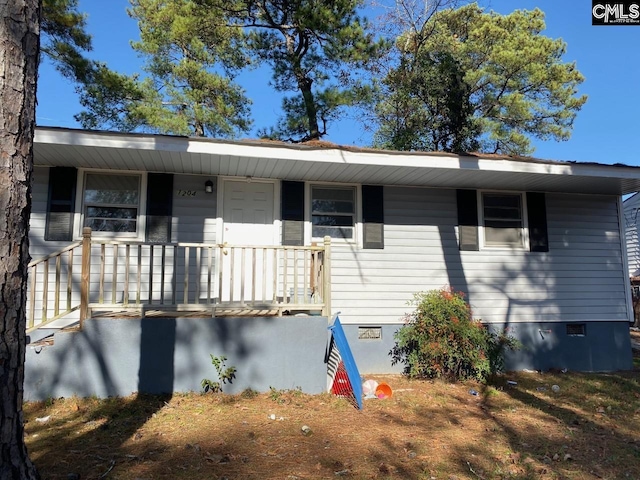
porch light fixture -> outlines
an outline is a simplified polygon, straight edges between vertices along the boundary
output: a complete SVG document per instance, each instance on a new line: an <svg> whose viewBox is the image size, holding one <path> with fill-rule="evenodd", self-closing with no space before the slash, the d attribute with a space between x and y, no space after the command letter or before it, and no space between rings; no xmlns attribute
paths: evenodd
<svg viewBox="0 0 640 480"><path fill-rule="evenodd" d="M205 183L205 193L211 194L212 192L213 194L213 183L211 180L207 180Z"/></svg>

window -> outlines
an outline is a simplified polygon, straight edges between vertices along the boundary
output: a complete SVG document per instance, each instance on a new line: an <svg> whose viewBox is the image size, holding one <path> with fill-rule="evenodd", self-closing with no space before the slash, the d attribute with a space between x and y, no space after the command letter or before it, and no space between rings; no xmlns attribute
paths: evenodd
<svg viewBox="0 0 640 480"><path fill-rule="evenodd" d="M549 252L549 243L547 223L547 211L545 194L538 192L515 193L485 192L478 194L477 190L465 189L457 189L456 194L458 224L459 248L463 251L479 251L481 246L490 248L503 247L508 247L520 249L529 248L531 252Z"/></svg>
<svg viewBox="0 0 640 480"><path fill-rule="evenodd" d="M140 187L141 179L140 175L124 175L87 173L85 177L83 203L84 215L84 226L89 227L94 231L99 232L137 233L140 201Z"/></svg>
<svg viewBox="0 0 640 480"><path fill-rule="evenodd" d="M312 204L312 237L317 238L321 238L325 236L329 236L333 238L353 240L355 237L354 232L355 228L355 188L351 187L342 187L312 186L311 190Z"/></svg>
<svg viewBox="0 0 640 480"><path fill-rule="evenodd" d="M522 194L494 193L482 193L482 201L484 233L484 245L490 247L524 247L525 245L523 206Z"/></svg>

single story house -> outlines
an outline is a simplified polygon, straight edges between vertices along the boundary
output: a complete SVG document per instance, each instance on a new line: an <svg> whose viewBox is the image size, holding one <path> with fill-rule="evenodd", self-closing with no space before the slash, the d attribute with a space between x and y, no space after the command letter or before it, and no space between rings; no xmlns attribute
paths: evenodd
<svg viewBox="0 0 640 480"><path fill-rule="evenodd" d="M414 293L448 286L465 293L477 318L520 339L524 348L508 357L509 369L565 368L588 371L627 369L632 365L628 326L632 318L621 196L640 190L640 168L618 165L547 161L498 155L398 152L342 147L322 142L296 145L266 141L235 141L38 127L35 134L30 283L28 321L32 344L26 359L26 399L71 395L125 395L134 391L165 392L198 389L201 378L216 376L208 355L223 356L239 370L231 389L300 388L312 392L326 389L324 356L329 319L338 311L361 374L401 372L401 365L392 365L389 353ZM82 329L65 328L81 321Z"/></svg>

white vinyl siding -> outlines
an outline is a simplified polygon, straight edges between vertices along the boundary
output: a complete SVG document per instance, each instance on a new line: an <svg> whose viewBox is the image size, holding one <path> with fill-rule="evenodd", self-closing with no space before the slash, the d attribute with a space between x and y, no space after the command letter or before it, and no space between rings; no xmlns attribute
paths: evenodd
<svg viewBox="0 0 640 480"><path fill-rule="evenodd" d="M337 241L332 244L332 306L334 312L341 311L343 323L370 324L396 324L402 322L402 316L412 308L406 304L416 292L452 285L455 289L466 291L476 317L491 322L578 321L628 321L616 196L607 196L546 193L549 245L549 252L531 252L523 250L496 253L490 250L461 252L458 248L456 190L409 187L384 187L384 249L370 250ZM216 178L194 175L174 175L172 241L216 243ZM35 168L30 234L32 258L36 259L66 246L69 242L44 242L44 229L47 202L48 168ZM204 193L204 182L210 178L214 181L214 193ZM159 256L155 255L154 277L160 274ZM78 255L74 260L74 276L80 273ZM143 251L142 267L148 268L148 253ZM195 289L195 279L189 278L189 290ZM195 264L193 248L190 253L190 266ZM195 195L181 195L179 191L192 191ZM177 285L183 286L183 278L176 278ZM177 263L185 262L182 251ZM164 274L171 276L171 267L167 267ZM54 284L51 270L49 285Z"/></svg>
<svg viewBox="0 0 640 480"><path fill-rule="evenodd" d="M208 177L192 175L174 175L172 238L172 242L216 243L216 208L215 177ZM32 200L32 213L30 223L30 255L36 260L61 249L72 243L65 241L45 241L44 236L48 193L49 167L35 167L34 172L34 180ZM165 272L165 298L170 299L173 281L176 285L178 299L184 298L184 274L173 278L173 252L167 248ZM158 289L161 278L160 247L156 247L154 258L154 298L159 301L160 295ZM189 296L194 299L196 284L196 251L192 248L189 253L191 268L189 278ZM130 275L130 302L134 302L135 279L137 274L137 247L131 247L130 256L133 260ZM109 245L105 251L106 278L112 279L114 249ZM150 247L143 247L140 253L142 272L148 272L150 260ZM42 274L37 277L36 313L42 311ZM81 270L81 256L79 248L77 254L73 256L72 272L76 282ZM64 290L66 287L69 255L64 255L61 260L61 280ZM124 295L124 273L119 272L116 288L116 299L121 302ZM55 282L55 264L49 266L49 286L52 293ZM204 182L210 178L214 181L214 191L211 195L204 192ZM184 250L180 249L176 261L180 272L185 262ZM106 285L104 294L105 302L111 302L113 290L110 285ZM118 264L123 265L126 252L124 246L116 250L119 258ZM48 299L48 313L52 314L54 306L54 294L50 293ZM206 277L201 275L201 299L206 296ZM75 287L71 305L76 305L80 300ZM97 284L99 272L92 269L91 281ZM143 284L141 295L145 300L148 295L148 285ZM91 292L91 301L96 303L98 291L94 288ZM60 306L61 310L66 309L66 298L63 294ZM93 252L96 257L100 255L99 247L95 246ZM180 191L196 192L193 197L189 194L181 195ZM207 253L203 251L203 262L207 261ZM68 318L77 318L77 313Z"/></svg>
<svg viewBox="0 0 640 480"><path fill-rule="evenodd" d="M558 194L546 194L550 251L543 253L518 250L497 254L489 250L460 252L457 243L457 219L455 190L393 187L385 187L385 249L376 251L356 250L338 245L333 247L332 270L332 306L335 311L341 311L342 323L398 323L411 308L406 304L416 292L452 285L455 289L467 292L475 316L489 322L575 321L606 320L627 321L627 315L622 271L622 257L617 217L617 197Z"/></svg>
<svg viewBox="0 0 640 480"><path fill-rule="evenodd" d="M172 242L193 242L216 243L216 186L215 177L211 177L192 175L174 175L173 202ZM46 255L65 247L72 242L65 241L45 241L44 236L48 193L49 167L35 167L32 200L32 213L30 223L30 252L33 260ZM207 179L212 179L214 184L214 190L212 194L205 194L204 185ZM195 192L195 196L181 195L179 192ZM146 191L141 193L146 196Z"/></svg>
<svg viewBox="0 0 640 480"><path fill-rule="evenodd" d="M624 224L626 240L626 247L627 251L629 276L636 276L640 275L640 246L639 241L640 217L639 213L640 205L640 194L637 193L623 202L623 206Z"/></svg>
<svg viewBox="0 0 640 480"><path fill-rule="evenodd" d="M173 209L172 232L172 241L177 242L206 243L216 243L217 191L216 177L211 177L192 175L175 175L173 187ZM208 179L213 181L213 193L205 193L205 183Z"/></svg>
<svg viewBox="0 0 640 480"><path fill-rule="evenodd" d="M217 190L217 182L215 177L210 177L194 175L174 175L172 215L172 242L216 244ZM190 248L188 260L189 264L188 294L191 299L195 298L196 288L198 277L201 285L199 297L203 302L206 297L207 280L206 271L209 249L201 252L201 266L199 274L197 269L198 261L196 248ZM179 299L184 299L184 280L185 250L180 248L176 260L176 266L179 274L173 279L173 264L165 268L165 277L175 281L178 286L177 293ZM213 193L205 193L205 183L208 179L213 181ZM154 269L154 277L157 286L161 267L158 263ZM173 257L172 252L167 252L167 261L171 261ZM215 261L216 249L211 250L212 261ZM170 299L170 294L165 296Z"/></svg>
<svg viewBox="0 0 640 480"><path fill-rule="evenodd" d="M216 220L217 212L216 201L217 197L215 177L211 177L191 175L174 175L173 202L172 242L216 243ZM34 172L34 180L32 198L32 211L30 223L30 252L33 259L37 259L67 246L73 242L61 241L45 241L44 236L48 193L49 167L35 167ZM214 191L211 195L204 192L204 184L206 180L211 178L214 182ZM188 192L195 192L195 196L181 195L179 191ZM141 193L146 196L146 191Z"/></svg>

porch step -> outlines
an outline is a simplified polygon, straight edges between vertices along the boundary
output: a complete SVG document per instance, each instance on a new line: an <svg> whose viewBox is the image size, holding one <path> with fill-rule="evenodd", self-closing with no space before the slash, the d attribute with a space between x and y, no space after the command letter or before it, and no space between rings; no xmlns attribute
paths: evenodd
<svg viewBox="0 0 640 480"><path fill-rule="evenodd" d="M50 329L41 331L40 332L36 331L29 335L27 341L28 346L33 348L53 345L55 341L55 336L57 333L68 332L77 332L81 330L78 324L54 330ZM40 337L34 339L33 335L36 333L40 333Z"/></svg>
<svg viewBox="0 0 640 480"><path fill-rule="evenodd" d="M39 340L32 342L29 343L29 347L34 348L46 346L50 346L54 344L54 334L50 334L52 335L43 338Z"/></svg>

